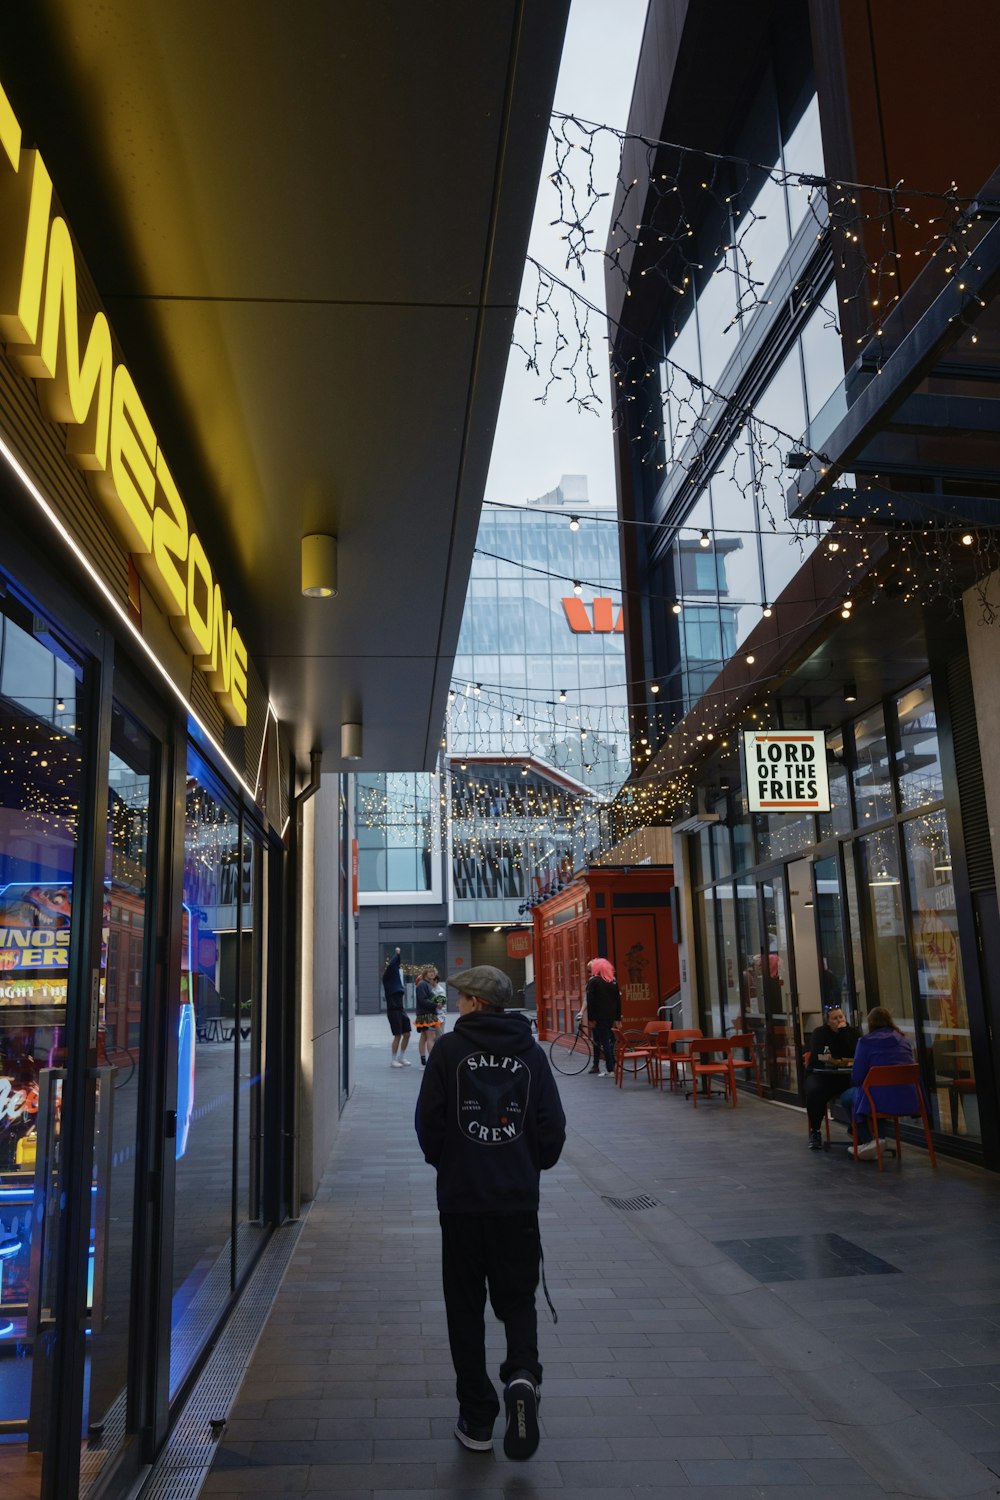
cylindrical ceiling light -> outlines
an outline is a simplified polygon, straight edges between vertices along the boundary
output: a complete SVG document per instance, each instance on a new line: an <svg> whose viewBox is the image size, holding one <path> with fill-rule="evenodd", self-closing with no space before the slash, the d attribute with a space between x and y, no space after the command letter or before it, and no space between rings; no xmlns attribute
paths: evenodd
<svg viewBox="0 0 1000 1500"><path fill-rule="evenodd" d="M336 596L338 589L338 566L337 537L325 534L308 534L301 539L301 592L305 597L322 598Z"/></svg>
<svg viewBox="0 0 1000 1500"><path fill-rule="evenodd" d="M363 751L363 738L362 727L361 723L343 722L341 726L341 756L343 760L361 760Z"/></svg>

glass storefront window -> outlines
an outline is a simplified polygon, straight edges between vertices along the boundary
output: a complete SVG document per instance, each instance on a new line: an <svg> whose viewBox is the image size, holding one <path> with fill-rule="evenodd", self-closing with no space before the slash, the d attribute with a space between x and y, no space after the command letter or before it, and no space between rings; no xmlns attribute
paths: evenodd
<svg viewBox="0 0 1000 1500"><path fill-rule="evenodd" d="M735 873L750 869L754 863L752 826L750 815L744 811L742 804L733 824L733 844Z"/></svg>
<svg viewBox="0 0 1000 1500"><path fill-rule="evenodd" d="M108 937L102 954L101 1015L98 1037L97 1100L91 1235L94 1250L89 1375L87 1395L85 1466L92 1476L112 1459L125 1439L124 1411L128 1394L135 1205L136 1169L141 1156L139 1128L144 1046L143 1025L148 883L156 852L151 848L150 803L155 796L153 740L123 707L114 703L108 777L109 792L105 874L105 917Z"/></svg>
<svg viewBox="0 0 1000 1500"><path fill-rule="evenodd" d="M740 969L740 996L743 1027L754 1036L754 1045L759 1067L763 1078L766 1061L766 1033L764 985L756 884L751 881L736 884L736 911Z"/></svg>
<svg viewBox="0 0 1000 1500"><path fill-rule="evenodd" d="M827 761L831 808L831 812L819 815L819 838L823 840L850 831L851 824L850 787L848 773L844 760L844 734L838 731L827 736Z"/></svg>
<svg viewBox="0 0 1000 1500"><path fill-rule="evenodd" d="M936 1129L977 1139L981 1136L968 1017L960 953L949 840L943 811L910 820L903 827L912 914L912 939L916 965L921 1027L925 1049L933 1063L932 1107Z"/></svg>
<svg viewBox="0 0 1000 1500"><path fill-rule="evenodd" d="M867 821L876 822L892 817L893 811L891 773L883 709L877 708L854 724L855 764L853 779L857 821L860 827Z"/></svg>
<svg viewBox="0 0 1000 1500"><path fill-rule="evenodd" d="M816 861L814 873L815 883L815 915L817 939L820 957L820 993L823 1006L841 1005L851 1025L858 1025L849 979L846 943L846 925L836 857Z"/></svg>
<svg viewBox="0 0 1000 1500"><path fill-rule="evenodd" d="M182 986L178 1040L178 1074L174 1225L173 1303L170 1389L174 1394L209 1335L230 1295L234 1145L235 1031L238 1011L236 948L237 908L243 876L237 816L213 785L198 757L191 751L188 766L182 942Z"/></svg>
<svg viewBox="0 0 1000 1500"><path fill-rule="evenodd" d="M914 1037L914 1020L898 856L895 829L887 829L864 837L860 840L862 881L871 935L872 976L875 992L867 1003L885 1007L891 1011L898 1027L913 1041Z"/></svg>
<svg viewBox="0 0 1000 1500"><path fill-rule="evenodd" d="M938 745L936 718L930 679L926 678L895 700L901 749L896 761L897 778L901 811L908 811L943 799L943 784Z"/></svg>
<svg viewBox="0 0 1000 1500"><path fill-rule="evenodd" d="M786 912L786 877L782 874L761 883L761 892L765 941L761 957L761 974L767 1029L768 1080L773 1088L789 1092L797 1086L797 1052L789 962L789 936Z"/></svg>
<svg viewBox="0 0 1000 1500"><path fill-rule="evenodd" d="M720 981L723 998L723 1025L728 1030L741 1025L740 987L739 982L740 969L736 906L732 884L726 883L716 887L718 929L720 945Z"/></svg>
<svg viewBox="0 0 1000 1500"><path fill-rule="evenodd" d="M725 797L712 804L711 810L719 816L720 821L710 829L714 860L714 873L716 878L722 878L733 874L729 829L727 825L727 800Z"/></svg>
<svg viewBox="0 0 1000 1500"><path fill-rule="evenodd" d="M266 1085L267 1065L262 1026L265 961L264 851L258 840L245 830L242 849L240 908L238 999L235 1036L238 1098L236 1272L238 1278L253 1258L265 1232L262 1204L263 1099Z"/></svg>
<svg viewBox="0 0 1000 1500"><path fill-rule="evenodd" d="M760 814L755 816L759 857L760 862L785 859L815 845L815 818L810 814L794 816L790 814Z"/></svg>
<svg viewBox="0 0 1000 1500"><path fill-rule="evenodd" d="M847 929L851 946L851 954L853 965L855 996L855 1014L859 1025L872 1007L867 998L868 994L865 976L859 894L855 858L855 845L846 845L844 851L844 885L847 919Z"/></svg>
<svg viewBox="0 0 1000 1500"><path fill-rule="evenodd" d="M699 998L699 1023L705 1035L718 1036L723 1033L722 990L720 982L716 936L715 891L711 887L695 896L699 927L699 941L702 966L702 981Z"/></svg>
<svg viewBox="0 0 1000 1500"><path fill-rule="evenodd" d="M46 1349L57 1337L52 1317L59 1275L58 1141L62 1084L67 1064L67 975L75 911L74 880L83 771L80 690L83 671L61 644L49 623L17 601L10 592L0 596L0 1189L0 1420L24 1425L6 1450L2 1481L20 1495L37 1493L39 1461L21 1447L29 1416L45 1407ZM44 1202L35 1203L36 1164L45 1166L47 1140L49 1169ZM102 1343L99 1357L101 1390L105 1384L107 1345ZM30 1313L46 1332L38 1337L27 1325ZM44 1434L35 1430L33 1446L42 1448ZM32 1253L43 1246L42 1265Z"/></svg>

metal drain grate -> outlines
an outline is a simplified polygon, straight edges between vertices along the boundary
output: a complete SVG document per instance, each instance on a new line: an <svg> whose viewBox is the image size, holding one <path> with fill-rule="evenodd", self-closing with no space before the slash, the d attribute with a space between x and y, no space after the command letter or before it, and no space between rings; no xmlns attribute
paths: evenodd
<svg viewBox="0 0 1000 1500"><path fill-rule="evenodd" d="M298 1239L302 1221L282 1226L273 1232L248 1285L226 1325L158 1459L140 1491L141 1500L194 1500L208 1475L223 1429L213 1430L212 1421L227 1416L242 1383Z"/></svg>
<svg viewBox="0 0 1000 1500"><path fill-rule="evenodd" d="M632 1197L615 1197L603 1196L603 1201L613 1208L623 1211L638 1211L658 1206L658 1200L648 1195L643 1194Z"/></svg>

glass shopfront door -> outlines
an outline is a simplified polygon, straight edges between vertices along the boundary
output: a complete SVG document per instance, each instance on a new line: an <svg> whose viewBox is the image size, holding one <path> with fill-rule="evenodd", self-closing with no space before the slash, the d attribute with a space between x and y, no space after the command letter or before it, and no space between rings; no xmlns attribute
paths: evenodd
<svg viewBox="0 0 1000 1500"><path fill-rule="evenodd" d="M150 1048L145 1045L152 1007L149 998L154 969L147 934L157 931L151 904L158 821L160 745L117 697L112 706L110 753L108 759L108 805L97 1057L89 1283L90 1318L84 1398L80 1495L87 1495L98 1477L114 1462L139 1426L135 1397L129 1385L130 1356L139 1331L133 1327L136 1252L138 1240L137 1169L141 1156L140 1124Z"/></svg>
<svg viewBox="0 0 1000 1500"><path fill-rule="evenodd" d="M754 1037L754 1046L763 1081L774 1091L792 1094L798 1087L797 1032L797 1011L790 953L787 881L785 872L775 872L751 881L744 878L737 883L736 915L742 967L740 993L744 1029Z"/></svg>
<svg viewBox="0 0 1000 1500"><path fill-rule="evenodd" d="M87 711L83 662L49 624L9 591L0 598L0 1435L0 1493L28 1496L40 1493L42 1442L46 1435L53 1381L52 1361L59 1339L58 1298L62 1228L62 1110L69 1057L67 1047L70 953L82 943L75 897L82 859L78 836L79 808L84 793L83 750Z"/></svg>
<svg viewBox="0 0 1000 1500"><path fill-rule="evenodd" d="M24 1497L86 1496L115 1469L114 1492L129 1488L139 1465L134 1436L141 1424L134 1378L149 1365L148 1343L135 1317L137 1277L146 1247L137 1204L142 1135L148 1109L147 1032L155 967L146 934L158 928L152 911L165 754L163 724L154 736L141 720L123 683L104 693L100 683L112 681L109 650L100 662L76 650L74 639L104 637L79 625L71 637L11 578L0 592L0 1494Z"/></svg>

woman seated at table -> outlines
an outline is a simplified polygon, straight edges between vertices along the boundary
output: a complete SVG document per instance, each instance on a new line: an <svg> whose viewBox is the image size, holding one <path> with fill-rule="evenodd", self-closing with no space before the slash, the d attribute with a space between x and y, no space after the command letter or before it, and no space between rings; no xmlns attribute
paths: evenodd
<svg viewBox="0 0 1000 1500"><path fill-rule="evenodd" d="M813 1031L810 1042L810 1057L806 1072L804 1088L809 1128L809 1148L815 1150L822 1147L821 1127L827 1105L842 1096L849 1089L848 1074L824 1071L824 1058L827 1053L831 1061L853 1059L858 1041L858 1032L847 1023L842 1006L835 1004L826 1007L824 1023Z"/></svg>
<svg viewBox="0 0 1000 1500"><path fill-rule="evenodd" d="M857 1132L859 1157L876 1155L877 1148L868 1112L869 1104L861 1086L871 1067L913 1064L914 1056L910 1043L896 1027L891 1011L877 1006L867 1016L868 1033L858 1041L851 1074L852 1085L842 1097L842 1103L850 1109ZM920 1114L920 1106L915 1085L878 1086L876 1107L888 1113Z"/></svg>

